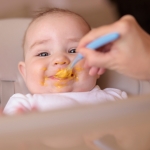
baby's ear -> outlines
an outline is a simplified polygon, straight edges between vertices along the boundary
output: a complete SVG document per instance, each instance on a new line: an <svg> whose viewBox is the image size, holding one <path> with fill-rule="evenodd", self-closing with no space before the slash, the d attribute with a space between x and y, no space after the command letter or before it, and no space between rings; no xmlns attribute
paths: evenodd
<svg viewBox="0 0 150 150"><path fill-rule="evenodd" d="M25 62L19 62L18 67L19 71L25 81L26 78L26 69Z"/></svg>

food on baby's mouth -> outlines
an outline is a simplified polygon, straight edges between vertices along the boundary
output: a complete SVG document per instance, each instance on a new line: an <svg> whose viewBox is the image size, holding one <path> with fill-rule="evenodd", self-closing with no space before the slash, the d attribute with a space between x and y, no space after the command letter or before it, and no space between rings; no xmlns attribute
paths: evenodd
<svg viewBox="0 0 150 150"><path fill-rule="evenodd" d="M59 80L55 83L56 88L57 87L58 88L62 88L68 85L68 80L64 80L67 79L72 80L73 78L74 81L78 81L77 71L78 72L79 72L83 69L79 67L75 67L74 69L74 73L72 69L65 68L63 69L58 70L56 74L55 75L56 78L61 79Z"/></svg>
<svg viewBox="0 0 150 150"><path fill-rule="evenodd" d="M57 78L63 79L72 78L74 75L72 69L64 68L66 69L62 69L57 72L55 76Z"/></svg>

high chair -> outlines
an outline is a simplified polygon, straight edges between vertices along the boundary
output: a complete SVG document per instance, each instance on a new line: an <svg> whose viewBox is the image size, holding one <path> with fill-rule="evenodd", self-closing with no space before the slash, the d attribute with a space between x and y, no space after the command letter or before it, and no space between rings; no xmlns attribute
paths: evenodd
<svg viewBox="0 0 150 150"><path fill-rule="evenodd" d="M11 117L2 117L0 120L0 149L5 148L13 150L18 149L28 146L24 149L34 149L38 150L54 149L47 146L42 147L38 141L45 141L36 135L46 138L50 136L54 137L68 135L77 135L86 134L85 139L87 145L91 142L89 137L96 136L99 131L103 131L102 135L99 140L94 140L93 144L88 147L80 146L82 147L64 148L58 148L61 149L85 149L89 150L92 146L97 149L108 150L128 150L132 149L141 150L145 150L150 148L148 144L150 139L150 129L148 129L150 124L149 113L150 115L150 95L141 96L141 95L150 93L150 81L141 81L124 76L112 71L106 71L106 73L99 78L98 83L102 89L108 87L117 88L126 92L131 97L129 100L119 101L112 103L100 104L96 106L84 106L59 110L50 112L38 113L34 113L22 116L22 115ZM32 19L26 19L19 18L15 19L6 19L0 20L0 92L0 105L3 109L10 97L15 93L27 94L28 91L20 74L17 67L19 61L23 59L23 52L22 45L23 37L27 27L31 20ZM133 144L132 142L132 138L127 142L120 141L119 145L116 140L120 136L120 132L125 132L133 136ZM114 137L110 136L118 131L119 127L119 133ZM124 139L128 139L128 135L124 135ZM19 146L16 145L20 139ZM24 138L27 143L24 143ZM138 96L135 98L132 96ZM137 134L138 137L134 136Z"/></svg>
<svg viewBox="0 0 150 150"><path fill-rule="evenodd" d="M26 29L28 25L31 20L29 19L21 19L17 18L19 19L6 19L0 20L0 34L1 32L0 41L0 85L1 93L0 92L1 105L2 109L6 104L10 96L15 93L27 93L27 89L18 71L18 62L22 60L23 60L23 51L22 47L23 37Z"/></svg>

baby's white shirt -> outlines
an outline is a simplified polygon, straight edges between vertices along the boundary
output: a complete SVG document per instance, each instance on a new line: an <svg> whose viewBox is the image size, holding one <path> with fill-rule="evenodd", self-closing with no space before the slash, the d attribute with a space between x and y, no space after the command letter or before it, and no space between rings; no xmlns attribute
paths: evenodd
<svg viewBox="0 0 150 150"><path fill-rule="evenodd" d="M64 108L77 105L90 104L94 104L107 101L114 101L117 99L123 99L127 98L127 94L125 92L118 89L111 88L107 88L103 90L101 90L99 86L95 86L95 88L90 91L84 92L73 92L59 93L39 94L25 94L27 95L19 94L20 93L15 94L11 97L10 98L4 109L4 113L7 114L15 114L19 108L23 109L25 111L29 111L33 109L34 107L38 109L40 111L52 110L62 108Z"/></svg>

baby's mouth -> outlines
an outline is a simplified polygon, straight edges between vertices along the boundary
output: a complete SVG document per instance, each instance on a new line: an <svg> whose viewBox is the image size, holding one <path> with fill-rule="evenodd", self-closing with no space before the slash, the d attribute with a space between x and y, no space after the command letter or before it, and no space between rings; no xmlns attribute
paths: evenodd
<svg viewBox="0 0 150 150"><path fill-rule="evenodd" d="M57 72L54 76L54 78L61 80L71 79L75 77L75 74L72 69L64 68L65 69L61 69L57 71Z"/></svg>
<svg viewBox="0 0 150 150"><path fill-rule="evenodd" d="M57 77L54 75L55 76L50 76L50 79L57 80L65 80L69 78L61 78Z"/></svg>
<svg viewBox="0 0 150 150"><path fill-rule="evenodd" d="M54 76L50 76L50 79L57 80L61 81L59 80L65 80L72 79L74 76L74 74L72 74L71 77L64 77L62 78L55 75Z"/></svg>

